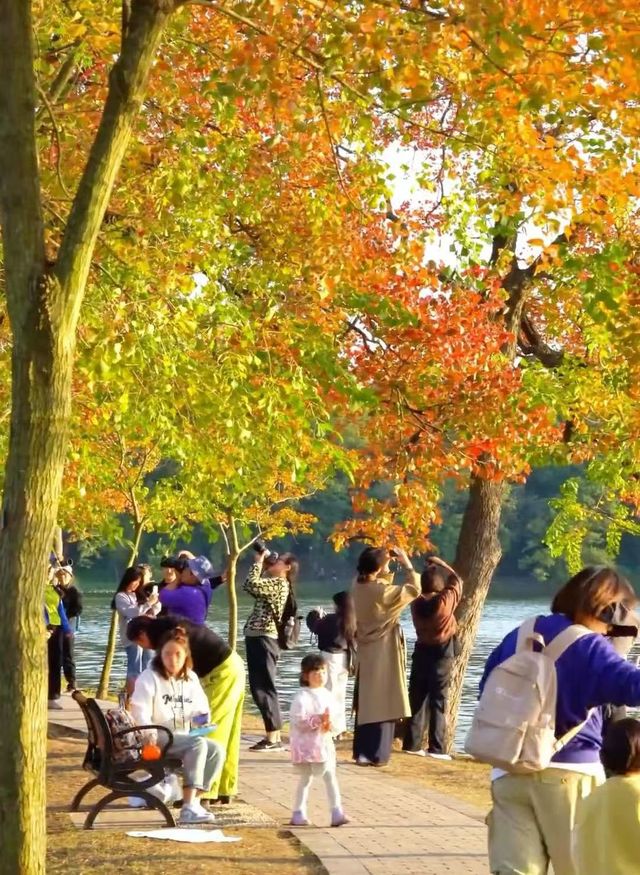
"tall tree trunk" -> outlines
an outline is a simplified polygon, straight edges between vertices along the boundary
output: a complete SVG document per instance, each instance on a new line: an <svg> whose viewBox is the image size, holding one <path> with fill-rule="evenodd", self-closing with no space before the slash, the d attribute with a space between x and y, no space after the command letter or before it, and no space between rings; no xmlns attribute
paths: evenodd
<svg viewBox="0 0 640 875"><path fill-rule="evenodd" d="M111 73L105 109L72 207L55 266L46 262L35 127L36 93L33 66L31 4L25 0L0 0L0 217L6 297L13 337L12 360L12 404L0 539L0 637L7 657L0 695L0 874L41 875L45 872L45 770L46 730L43 601L46 563L51 547L65 457L76 327L98 231L147 86L148 76L167 20L175 5L169 0L136 0L120 55Z"/></svg>
<svg viewBox="0 0 640 875"><path fill-rule="evenodd" d="M237 645L238 610L237 587L237 567L239 555L237 553L228 555L227 560L227 578L228 600L229 611L228 620L228 641L231 648L235 650Z"/></svg>
<svg viewBox="0 0 640 875"><path fill-rule="evenodd" d="M40 307L48 292L35 134L35 89L33 79L30 4L0 0L0 217L7 302L13 331L12 368L12 405L0 537L0 637L5 655L4 676L0 691L0 872L7 875L40 875L45 872L45 758L46 736L44 594L46 563L51 548L62 471L64 431L73 346L68 337L56 333L53 315Z"/></svg>
<svg viewBox="0 0 640 875"><path fill-rule="evenodd" d="M118 616L117 611L112 610L108 638L103 665L96 694L97 698L106 698L108 695L110 678L114 656L117 644L118 630ZM134 538L128 564L129 567L134 564L138 555L141 539L144 530L145 520L135 520Z"/></svg>
<svg viewBox="0 0 640 875"><path fill-rule="evenodd" d="M463 580L463 597L457 613L459 625L458 639L461 651L454 664L447 710L447 750L452 748L466 669L474 645L483 607L488 593L491 580L501 556L499 532L502 504L505 488L504 483L472 477L467 505L464 514L459 535L454 565Z"/></svg>
<svg viewBox="0 0 640 875"><path fill-rule="evenodd" d="M227 581L229 613L228 626L228 639L230 647L235 650L237 645L238 610L237 589L237 565L240 552L235 521L232 514L229 512L227 524L228 536Z"/></svg>

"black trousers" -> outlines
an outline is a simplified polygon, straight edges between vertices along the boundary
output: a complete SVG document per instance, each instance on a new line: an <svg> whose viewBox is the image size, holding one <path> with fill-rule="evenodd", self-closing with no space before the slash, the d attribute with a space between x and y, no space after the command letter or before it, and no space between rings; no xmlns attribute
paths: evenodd
<svg viewBox="0 0 640 875"><path fill-rule="evenodd" d="M76 681L76 669L74 647L75 635L63 636L62 643L62 670L68 685L75 687Z"/></svg>
<svg viewBox="0 0 640 875"><path fill-rule="evenodd" d="M396 721L386 721L364 724L356 724L353 741L353 758L356 760L361 756L378 765L386 764L390 760Z"/></svg>
<svg viewBox="0 0 640 875"><path fill-rule="evenodd" d="M247 636L245 640L246 656L249 684L253 700L260 712L267 732L276 731L282 728L282 719L278 701L276 685L276 676L277 664L280 654L280 650L277 640L264 636Z"/></svg>
<svg viewBox="0 0 640 875"><path fill-rule="evenodd" d="M453 640L446 644L429 646L417 644L413 653L409 684L409 698L412 715L407 722L403 742L403 750L419 750L422 746L427 714L429 718L428 751L434 753L445 753L444 745L446 726L446 708L451 672L453 664Z"/></svg>
<svg viewBox="0 0 640 875"><path fill-rule="evenodd" d="M62 653L64 634L61 626L54 626L47 643L48 653L48 700L53 700L59 698L61 693L61 685Z"/></svg>

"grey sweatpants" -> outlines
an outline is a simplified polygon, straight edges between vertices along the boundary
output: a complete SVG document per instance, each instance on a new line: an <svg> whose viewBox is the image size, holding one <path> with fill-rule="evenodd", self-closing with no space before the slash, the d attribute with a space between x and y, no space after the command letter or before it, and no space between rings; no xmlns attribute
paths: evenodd
<svg viewBox="0 0 640 875"><path fill-rule="evenodd" d="M191 736L187 734L178 733L174 734L174 743L167 749L167 755L179 757L183 764L183 785L187 788L191 788L202 791L208 791L211 785L222 769L226 755L224 749L216 742L208 738L200 736Z"/></svg>

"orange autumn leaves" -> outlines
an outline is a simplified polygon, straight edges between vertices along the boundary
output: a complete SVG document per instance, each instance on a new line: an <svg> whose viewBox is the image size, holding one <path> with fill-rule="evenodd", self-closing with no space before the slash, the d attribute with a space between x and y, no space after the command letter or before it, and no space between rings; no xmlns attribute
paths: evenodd
<svg viewBox="0 0 640 875"><path fill-rule="evenodd" d="M210 311L210 345L190 354L192 367L179 381L189 398L200 367L219 352L241 364L253 349L264 361L237 374L238 398L254 399L270 358L272 382L291 403L298 392L297 424L310 432L320 414L361 431L357 487L383 482L390 493L369 508L381 524L418 532L435 509L443 477L525 477L531 463L586 460L633 446L634 415L624 400L638 367L633 341L637 313L631 275L639 184L637 150L638 12L633 3L459 2L434 7L416 2L283 2L185 8L177 14L155 66L153 82L138 123L138 141L130 151L98 245L92 299L99 313L102 287L114 276L131 298L122 319L136 319L136 300L162 309L192 292L193 274L201 271L211 282L201 293ZM44 112L41 131L51 254L67 210L58 170L69 188L76 181L104 99L107 69L117 45L117 23L109 4L78 4L79 19L55 4L42 13L43 82L55 78L58 44L78 40L77 74L56 110L60 145ZM506 292L502 284L522 235L546 248L527 284L526 312L544 338L567 356L553 374L515 345L505 328ZM381 156L386 145L399 142L418 149L425 160L420 178L427 205L398 205ZM424 257L436 240L450 241L456 252L448 265ZM506 238L500 257L490 266L487 248L498 235ZM561 440L566 420L573 422L574 442L567 446ZM606 257L607 248L621 239L626 254ZM566 244L548 244L562 230ZM601 255L609 268L592 269ZM625 449L629 471L636 457Z"/></svg>

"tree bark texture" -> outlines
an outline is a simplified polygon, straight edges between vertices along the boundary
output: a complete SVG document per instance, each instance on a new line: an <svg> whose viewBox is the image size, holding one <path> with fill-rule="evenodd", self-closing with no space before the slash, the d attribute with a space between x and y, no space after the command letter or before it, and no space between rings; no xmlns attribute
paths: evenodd
<svg viewBox="0 0 640 875"><path fill-rule="evenodd" d="M447 750L452 747L466 669L474 645L484 603L488 593L491 580L501 556L499 532L502 504L505 488L504 483L473 477L470 485L468 502L464 513L458 541L454 566L463 580L463 596L457 614L459 625L458 639L461 651L455 662L451 680L450 692L447 709Z"/></svg>
<svg viewBox="0 0 640 875"><path fill-rule="evenodd" d="M146 88L148 75L173 3L166 0L133 0L131 18L121 54L112 71L104 114L73 204L56 265L46 264L35 127L36 107L30 3L25 0L0 0L0 212L6 297L13 337L12 360L12 404L0 539L0 636L6 656L3 682L0 689L0 875L45 875L45 774L46 748L44 590L47 559L51 548L65 457L76 327L98 231Z"/></svg>
<svg viewBox="0 0 640 875"><path fill-rule="evenodd" d="M117 611L112 610L108 637L104 660L96 695L97 698L102 699L106 698L108 694L111 672L115 653L117 645L118 629L118 616ZM134 565L138 555L145 522L143 520L135 523L134 536L134 540L128 564L129 568Z"/></svg>

